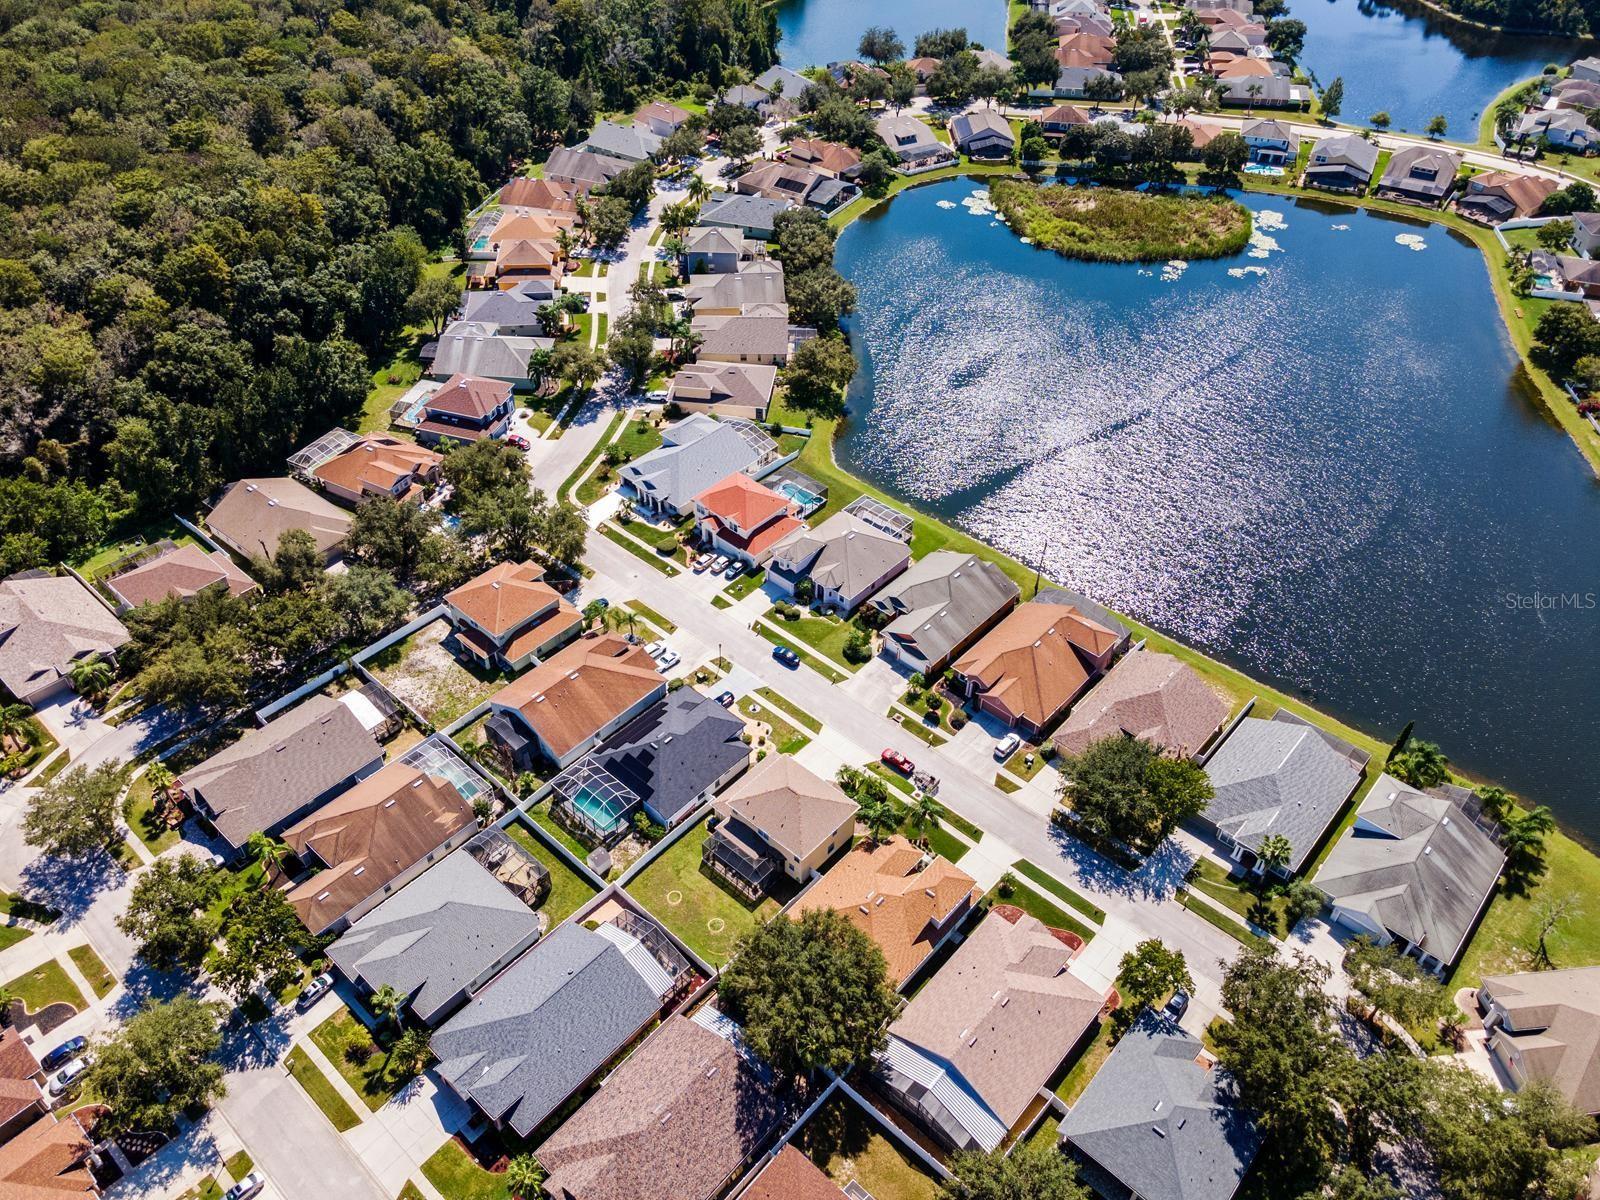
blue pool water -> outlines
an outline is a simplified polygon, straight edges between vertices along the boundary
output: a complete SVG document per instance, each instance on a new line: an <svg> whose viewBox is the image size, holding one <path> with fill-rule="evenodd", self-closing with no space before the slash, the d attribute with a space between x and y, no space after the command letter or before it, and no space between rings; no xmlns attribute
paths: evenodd
<svg viewBox="0 0 1600 1200"><path fill-rule="evenodd" d="M822 503L822 497L818 496L804 488L790 481L782 481L775 487L778 492L796 503L804 510L808 510Z"/></svg>

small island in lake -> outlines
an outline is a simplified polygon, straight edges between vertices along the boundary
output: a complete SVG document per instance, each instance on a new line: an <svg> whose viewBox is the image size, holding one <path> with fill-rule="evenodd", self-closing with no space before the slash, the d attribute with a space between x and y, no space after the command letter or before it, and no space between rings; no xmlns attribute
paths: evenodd
<svg viewBox="0 0 1600 1200"><path fill-rule="evenodd" d="M1238 253L1246 247L1251 231L1251 212L1238 202L1221 196L1159 195L1103 187L1091 188L1038 184L1016 179L994 179L990 184L991 200L1013 231L1037 244L1072 258L1111 262L1143 262L1216 258Z"/></svg>

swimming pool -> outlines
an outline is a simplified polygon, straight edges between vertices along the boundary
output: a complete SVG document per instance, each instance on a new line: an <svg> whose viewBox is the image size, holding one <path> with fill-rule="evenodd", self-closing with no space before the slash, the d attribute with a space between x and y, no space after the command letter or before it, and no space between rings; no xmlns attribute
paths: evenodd
<svg viewBox="0 0 1600 1200"><path fill-rule="evenodd" d="M1278 177L1282 176L1286 173L1283 168L1260 163L1250 163L1243 168L1244 172L1256 175Z"/></svg>
<svg viewBox="0 0 1600 1200"><path fill-rule="evenodd" d="M628 806L619 807L619 801L609 799L586 786L580 788L567 800L572 808L596 831L605 836L615 833L625 825Z"/></svg>
<svg viewBox="0 0 1600 1200"><path fill-rule="evenodd" d="M809 510L823 503L823 497L809 491L793 481L783 480L777 484L775 490L782 495L795 502L803 510Z"/></svg>

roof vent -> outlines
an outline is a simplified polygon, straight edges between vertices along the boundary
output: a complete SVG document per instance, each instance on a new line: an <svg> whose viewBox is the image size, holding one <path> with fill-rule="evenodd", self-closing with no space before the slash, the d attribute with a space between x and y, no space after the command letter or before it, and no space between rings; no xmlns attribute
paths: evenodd
<svg viewBox="0 0 1600 1200"><path fill-rule="evenodd" d="M384 802L382 807L385 809L392 808L397 802L393 797Z"/></svg>
<svg viewBox="0 0 1600 1200"><path fill-rule="evenodd" d="M358 867L353 871L353 876L359 876L364 873L365 869L365 865Z"/></svg>
<svg viewBox="0 0 1600 1200"><path fill-rule="evenodd" d="M317 897L317 901L320 902L327 900L331 894L329 891L322 891Z"/></svg>
<svg viewBox="0 0 1600 1200"><path fill-rule="evenodd" d="M1449 826L1450 822L1450 817L1447 815L1442 818L1441 824L1444 826Z"/></svg>
<svg viewBox="0 0 1600 1200"><path fill-rule="evenodd" d="M1159 1137L1166 1138L1167 1134L1165 1130L1158 1126L1152 1126L1152 1131Z"/></svg>
<svg viewBox="0 0 1600 1200"><path fill-rule="evenodd" d="M419 788L422 784L423 780L420 775L414 780L413 780L410 786L413 788Z"/></svg>
<svg viewBox="0 0 1600 1200"><path fill-rule="evenodd" d="M870 915L870 908L865 904L859 905L859 911L864 915Z"/></svg>
<svg viewBox="0 0 1600 1200"><path fill-rule="evenodd" d="M499 581L494 581L491 583L491 587L496 590L500 590L501 584Z"/></svg>
<svg viewBox="0 0 1600 1200"><path fill-rule="evenodd" d="M1432 850L1431 845L1424 846L1423 853L1425 855L1431 855Z"/></svg>

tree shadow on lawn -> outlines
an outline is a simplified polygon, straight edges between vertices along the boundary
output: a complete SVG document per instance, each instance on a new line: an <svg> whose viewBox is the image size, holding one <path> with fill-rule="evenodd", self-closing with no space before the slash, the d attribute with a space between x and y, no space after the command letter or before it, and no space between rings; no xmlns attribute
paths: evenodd
<svg viewBox="0 0 1600 1200"><path fill-rule="evenodd" d="M123 886L128 874L127 870L106 851L96 851L86 856L71 859L40 856L22 870L23 891L32 899L46 904L60 913L55 926L55 932L65 932L78 924L102 894Z"/></svg>

